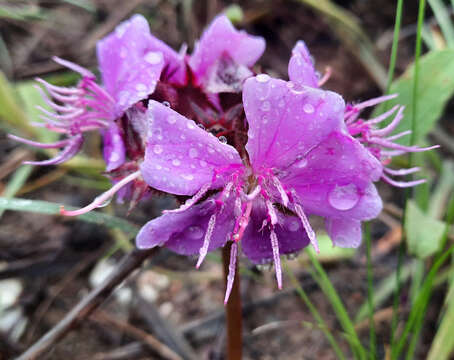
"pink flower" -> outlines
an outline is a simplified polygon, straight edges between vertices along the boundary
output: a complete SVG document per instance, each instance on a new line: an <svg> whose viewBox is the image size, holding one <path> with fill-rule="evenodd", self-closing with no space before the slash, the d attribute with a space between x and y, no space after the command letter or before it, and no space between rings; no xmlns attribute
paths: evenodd
<svg viewBox="0 0 454 360"><path fill-rule="evenodd" d="M347 133L343 117L345 105L341 97L335 93L271 78L263 74L246 80L243 90L243 102L249 127L246 148L241 153L200 128L193 122L160 103L151 101L147 112L149 128L145 159L141 166L142 177L151 187L172 194L193 196L179 209L170 211L146 224L137 237L137 247L146 248L164 245L179 253L188 254L199 253L199 266L208 252L223 245L229 240L233 241L231 261L236 262L237 245L241 242L243 251L250 260L256 263L274 261L278 285L281 288L280 255L298 251L310 242L318 250L316 238L308 219L309 213L326 217L328 231L337 246L359 246L361 238L360 221L377 217L383 205L372 182L378 180L382 171L381 163L356 140ZM227 300L234 276L230 273ZM209 197L200 202L209 193Z"/></svg>

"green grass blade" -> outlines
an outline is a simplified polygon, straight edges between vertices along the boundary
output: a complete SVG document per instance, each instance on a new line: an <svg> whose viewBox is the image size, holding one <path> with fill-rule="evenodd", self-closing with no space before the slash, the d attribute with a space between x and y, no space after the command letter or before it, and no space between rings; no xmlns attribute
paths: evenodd
<svg viewBox="0 0 454 360"><path fill-rule="evenodd" d="M15 196L16 193L20 190L27 180L33 170L33 166L29 165L24 165L19 167L12 176L5 189L1 195L5 198L10 199ZM0 209L0 219L4 213L4 209Z"/></svg>
<svg viewBox="0 0 454 360"><path fill-rule="evenodd" d="M446 7L441 0L427 0L430 6L440 27L446 42L449 47L454 47L454 27L452 22L451 22L449 10Z"/></svg>
<svg viewBox="0 0 454 360"><path fill-rule="evenodd" d="M332 284L323 268L315 256L310 251L306 251L315 269L315 274L314 278L331 304L336 315L344 331L348 335L347 339L351 346L353 351L356 352L358 358L362 359L366 359L366 352L359 339L353 324L337 292Z"/></svg>
<svg viewBox="0 0 454 360"><path fill-rule="evenodd" d="M59 204L43 201L23 199L18 198L8 199L4 197L0 197L0 209L46 214L53 215L58 215L60 210L61 205ZM130 237L134 237L137 233L139 229L136 225L126 220L120 218L96 211L91 211L91 212L78 216L75 219L105 226L111 228L119 228ZM70 210L75 210L76 208L65 205L65 209Z"/></svg>
<svg viewBox="0 0 454 360"><path fill-rule="evenodd" d="M386 93L389 94L390 89L394 76L395 69L397 58L397 54L401 24L402 15L403 9L403 0L398 0L397 4L395 21L393 39L392 47L391 51L390 62L388 72L388 78L386 88Z"/></svg>
<svg viewBox="0 0 454 360"><path fill-rule="evenodd" d="M374 296L373 279L373 272L371 256L371 239L370 224L368 221L365 225L364 235L366 246L367 267L368 289L368 302L370 334L370 359L376 359L377 352L376 349L376 338L374 318L374 304L373 300Z"/></svg>
<svg viewBox="0 0 454 360"><path fill-rule="evenodd" d="M288 266L285 260L283 264L286 272L289 278L297 293L301 299L305 304L311 313L316 322L318 326L325 336L333 349L338 359L344 360L345 356L340 348L340 347L334 337L329 330L327 325L320 314L307 295L303 289L292 271Z"/></svg>

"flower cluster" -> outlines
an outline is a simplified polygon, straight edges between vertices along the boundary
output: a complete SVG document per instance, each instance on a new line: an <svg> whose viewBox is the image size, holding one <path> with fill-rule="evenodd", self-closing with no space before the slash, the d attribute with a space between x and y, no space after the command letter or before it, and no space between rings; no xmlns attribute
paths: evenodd
<svg viewBox="0 0 454 360"><path fill-rule="evenodd" d="M282 287L281 255L295 253L310 244L318 251L316 235L310 224L309 215L318 215L325 219L327 231L336 247L357 247L361 241L361 222L376 217L383 207L374 183L381 178L395 186L413 186L425 181L397 182L387 175L400 176L416 172L417 168L398 170L388 168L390 158L407 152L424 151L432 148L405 147L392 141L409 132L389 136L402 118L403 108L398 106L376 118L368 120L360 118L361 110L392 98L387 96L348 106L339 94L319 88L328 77L319 78L305 43L300 40L293 49L288 68L289 81L272 78L264 73L256 74L252 68L265 49L265 40L235 29L225 16L218 16L203 34L191 55L186 54L186 45L178 53L151 35L147 22L141 15L135 15L98 43L97 52L102 81L99 85L92 73L72 63L56 58L57 62L81 74L82 78L75 88L57 87L38 79L47 92L42 94L53 112L43 109L44 126L67 137L53 144L42 144L16 137L20 142L45 148L64 148L57 157L33 164L47 165L58 164L71 158L81 149L85 132L98 129L102 136L106 171L114 183L113 187L84 208L74 211L60 210L63 215L79 215L100 206L116 193L135 204L152 190L188 197L178 209L164 211L163 215L148 222L137 236L137 246L144 249L162 245L182 255L198 255L197 268L209 252L232 242L226 301L231 291L239 248L255 264L274 262L278 287ZM376 128L377 124L394 115L387 127Z"/></svg>

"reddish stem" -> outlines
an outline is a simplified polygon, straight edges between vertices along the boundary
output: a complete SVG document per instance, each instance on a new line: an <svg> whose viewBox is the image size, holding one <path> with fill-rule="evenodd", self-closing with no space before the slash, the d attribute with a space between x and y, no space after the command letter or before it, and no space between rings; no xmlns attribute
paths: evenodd
<svg viewBox="0 0 454 360"><path fill-rule="evenodd" d="M238 268L235 272L235 277L232 289L226 308L227 330L227 339L226 343L227 347L227 360L242 360L242 310L240 288L240 281ZM223 249L224 276L226 280L229 272L229 266L231 242L229 242Z"/></svg>

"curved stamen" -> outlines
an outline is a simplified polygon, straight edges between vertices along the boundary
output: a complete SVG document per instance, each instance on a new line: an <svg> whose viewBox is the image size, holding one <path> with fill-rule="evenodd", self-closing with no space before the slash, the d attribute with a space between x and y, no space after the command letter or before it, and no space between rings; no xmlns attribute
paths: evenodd
<svg viewBox="0 0 454 360"><path fill-rule="evenodd" d="M393 94L389 95L386 95L368 100L354 105L353 108L358 111L368 107L374 106L378 104L395 98L398 97L398 94Z"/></svg>
<svg viewBox="0 0 454 360"><path fill-rule="evenodd" d="M10 134L8 134L8 138L28 145L37 147L45 149L59 148L63 147L68 144L69 140L70 139L67 139L59 141L52 143L43 143L30 140Z"/></svg>
<svg viewBox="0 0 454 360"><path fill-rule="evenodd" d="M380 115L375 118L369 120L365 122L366 124L370 125L374 125L379 123L385 120L386 119L396 111L400 106L401 105L395 105L395 106L391 108L391 109Z"/></svg>
<svg viewBox="0 0 454 360"><path fill-rule="evenodd" d="M177 213L185 211L190 208L202 198L209 189L211 187L211 183L206 183L208 184L203 185L199 191L192 197L190 198L182 205L179 208L171 210L164 210L163 213Z"/></svg>
<svg viewBox="0 0 454 360"><path fill-rule="evenodd" d="M283 204L286 208L288 206L289 198L283 187L283 186L279 179L275 176L274 175L272 179L274 185L278 191L280 195L283 202Z"/></svg>
<svg viewBox="0 0 454 360"><path fill-rule="evenodd" d="M396 170L385 167L384 166L384 171L394 176L403 176L411 174L416 172L420 170L420 168L419 167L415 167L406 169L402 169Z"/></svg>
<svg viewBox="0 0 454 360"><path fill-rule="evenodd" d="M382 173L382 178L383 180L391 185L398 187L404 188L409 187L413 187L422 184L426 182L426 179L422 179L413 181L406 182L398 181L393 180L387 176L383 174Z"/></svg>
<svg viewBox="0 0 454 360"><path fill-rule="evenodd" d="M79 151L83 143L83 138L80 134L80 136L76 136L68 140L67 146L55 157L47 160L41 161L26 161L22 164L33 165L38 165L42 166L53 165L57 165L62 163L70 159L76 155Z"/></svg>
<svg viewBox="0 0 454 360"><path fill-rule="evenodd" d="M322 86L328 81L332 74L332 68L329 66L325 68L325 73L322 78L318 81L317 85L320 87Z"/></svg>
<svg viewBox="0 0 454 360"><path fill-rule="evenodd" d="M91 72L88 70L72 62L62 59L58 57L54 56L53 58L52 56L52 60L61 65L74 71L79 73L80 74L84 77L95 79L95 75Z"/></svg>
<svg viewBox="0 0 454 360"><path fill-rule="evenodd" d="M372 130L370 131L371 135L376 136L383 136L387 135L393 131L397 126L399 124L403 117L404 106L401 106L395 116L391 123L382 129L376 130Z"/></svg>
<svg viewBox="0 0 454 360"><path fill-rule="evenodd" d="M69 211L65 210L63 204L59 210L61 215L70 216L75 216L83 214L88 212L96 208L101 207L110 199L124 186L138 178L141 174L140 170L129 175L117 183L109 190L99 196L90 204L80 209L76 210Z"/></svg>
<svg viewBox="0 0 454 360"><path fill-rule="evenodd" d="M388 141L393 141L398 139L404 136L411 134L412 131L410 130L408 130L388 137L384 139Z"/></svg>

